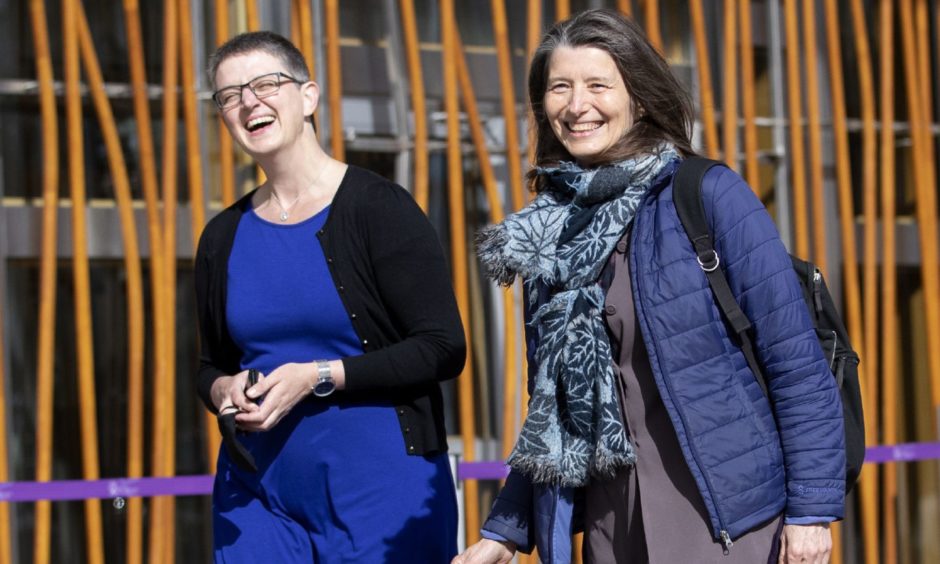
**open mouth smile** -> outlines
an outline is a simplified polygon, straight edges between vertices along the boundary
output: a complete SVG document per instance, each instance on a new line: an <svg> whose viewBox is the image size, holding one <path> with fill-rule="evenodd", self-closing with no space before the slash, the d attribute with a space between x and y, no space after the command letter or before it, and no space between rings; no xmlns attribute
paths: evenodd
<svg viewBox="0 0 940 564"><path fill-rule="evenodd" d="M275 122L275 118L272 116L260 116L248 120L245 124L245 129L252 133L260 132Z"/></svg>
<svg viewBox="0 0 940 564"><path fill-rule="evenodd" d="M575 136L586 136L600 128L604 123L599 121L593 121L595 122L575 123L566 122L565 126L568 131Z"/></svg>

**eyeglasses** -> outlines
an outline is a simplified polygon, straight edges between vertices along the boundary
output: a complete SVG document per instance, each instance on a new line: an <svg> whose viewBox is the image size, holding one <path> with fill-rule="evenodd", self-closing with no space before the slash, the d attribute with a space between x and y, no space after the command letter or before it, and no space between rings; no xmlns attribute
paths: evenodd
<svg viewBox="0 0 940 564"><path fill-rule="evenodd" d="M228 110L240 104L242 99L242 92L245 87L249 88L256 98L263 98L271 96L277 93L282 82L289 82L299 84L304 83L282 72L274 72L257 77L244 84L225 87L214 92L212 97L220 110Z"/></svg>

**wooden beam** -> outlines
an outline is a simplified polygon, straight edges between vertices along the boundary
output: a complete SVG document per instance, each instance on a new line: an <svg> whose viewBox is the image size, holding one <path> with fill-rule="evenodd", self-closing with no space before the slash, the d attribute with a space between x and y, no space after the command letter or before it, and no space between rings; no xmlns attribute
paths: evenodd
<svg viewBox="0 0 940 564"><path fill-rule="evenodd" d="M824 188L824 176L822 158L822 131L819 99L820 95L817 61L817 54L815 0L802 0L803 39L804 43L807 98L807 107L809 147L808 147L813 226L812 240L813 244L812 258L818 268L824 272L828 271L825 228L826 224Z"/></svg>
<svg viewBox="0 0 940 564"><path fill-rule="evenodd" d="M754 50L752 34L751 0L745 0L738 3L739 11L741 75L742 101L742 110L744 121L745 168L747 181L753 191L760 197L761 189L760 171L758 163L758 137L756 121L757 114L756 107L754 57Z"/></svg>
<svg viewBox="0 0 940 564"><path fill-rule="evenodd" d="M502 109L505 126L505 143L507 151L506 157L507 161L511 199L514 210L521 209L524 204L523 176L519 146L518 119L516 109L515 89L513 82L514 75L512 65L507 22L504 0L490 0L493 14L494 34L497 52Z"/></svg>

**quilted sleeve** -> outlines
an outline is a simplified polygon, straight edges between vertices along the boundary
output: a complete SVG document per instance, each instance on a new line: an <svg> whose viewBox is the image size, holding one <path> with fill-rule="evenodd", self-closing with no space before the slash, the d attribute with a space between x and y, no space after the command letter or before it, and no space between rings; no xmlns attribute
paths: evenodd
<svg viewBox="0 0 940 564"><path fill-rule="evenodd" d="M844 512L845 463L843 419L839 391L823 355L786 249L767 210L739 175L725 167L714 167L706 175L702 185L704 206L715 234L715 244L730 285L747 317L751 320L759 362L763 367L783 452L787 485L786 516L792 518L823 515L841 518Z"/></svg>

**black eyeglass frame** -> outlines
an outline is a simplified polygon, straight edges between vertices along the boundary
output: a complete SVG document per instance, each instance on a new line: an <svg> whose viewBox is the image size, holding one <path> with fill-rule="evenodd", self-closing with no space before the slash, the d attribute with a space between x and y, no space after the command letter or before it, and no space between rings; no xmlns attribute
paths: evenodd
<svg viewBox="0 0 940 564"><path fill-rule="evenodd" d="M298 84L304 84L305 82L297 79L283 72L277 71L260 75L243 84L227 86L213 92L212 99L220 110L230 109L239 105L242 101L243 91L245 87L249 88L255 97L260 99L275 95L279 90L282 83L282 78L286 82ZM261 95L258 94L252 84L264 78L273 76L277 76L277 88L273 91L269 93ZM219 96L223 92L238 88L239 97L237 103L227 106L223 106Z"/></svg>

